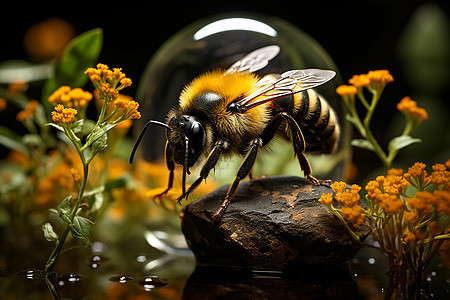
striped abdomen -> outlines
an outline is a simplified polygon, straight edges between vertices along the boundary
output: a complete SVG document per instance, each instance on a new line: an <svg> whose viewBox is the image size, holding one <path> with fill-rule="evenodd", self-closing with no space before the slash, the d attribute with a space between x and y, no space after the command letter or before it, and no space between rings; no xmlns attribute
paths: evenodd
<svg viewBox="0 0 450 300"><path fill-rule="evenodd" d="M311 89L286 97L273 101L272 109L274 115L280 112L287 112L296 120L304 136L306 144L306 151L310 152L325 153L331 153L336 150L340 134L340 128L337 117L335 112L324 98L312 89ZM285 131L284 127L280 130ZM283 133L281 134L286 137Z"/></svg>

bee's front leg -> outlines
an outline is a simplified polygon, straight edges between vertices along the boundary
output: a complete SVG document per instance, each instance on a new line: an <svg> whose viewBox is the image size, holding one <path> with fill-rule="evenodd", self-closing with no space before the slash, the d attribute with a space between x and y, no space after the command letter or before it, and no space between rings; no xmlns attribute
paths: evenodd
<svg viewBox="0 0 450 300"><path fill-rule="evenodd" d="M200 175L188 189L185 193L184 193L177 199L177 203L180 204L182 200L188 197L191 192L195 190L200 183L208 177L210 170L214 168L217 163L219 158L221 154L229 148L229 143L220 139L216 143L205 162L200 172Z"/></svg>

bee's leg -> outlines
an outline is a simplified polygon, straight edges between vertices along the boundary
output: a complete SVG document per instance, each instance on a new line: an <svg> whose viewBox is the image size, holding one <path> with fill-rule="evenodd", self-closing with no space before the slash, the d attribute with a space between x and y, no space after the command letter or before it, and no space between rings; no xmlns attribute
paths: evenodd
<svg viewBox="0 0 450 300"><path fill-rule="evenodd" d="M174 160L174 154L173 147L167 142L166 141L165 154L166 164L169 171L170 171L169 176L168 187L161 193L154 197L159 198L164 197L173 186L174 176L175 163Z"/></svg>
<svg viewBox="0 0 450 300"><path fill-rule="evenodd" d="M205 162L200 172L199 178L190 186L186 192L177 199L179 205L183 199L188 197L189 194L195 189L196 189L199 184L208 177L210 170L214 168L217 163L219 158L221 154L229 148L229 143L220 139L216 143Z"/></svg>
<svg viewBox="0 0 450 300"><path fill-rule="evenodd" d="M287 113L281 112L275 116L267 126L263 132L261 136L263 141L263 145L267 144L273 137L276 133L283 120L286 120L287 125L290 129L291 135L294 151L298 158L300 166L303 171L306 178L312 183L317 185L324 183L311 175L312 170L309 162L307 158L304 153L306 146L305 140L302 133L300 128L294 118Z"/></svg>
<svg viewBox="0 0 450 300"><path fill-rule="evenodd" d="M304 153L306 146L305 140L302 133L300 128L294 118L286 114L287 124L291 132L291 135L294 148L294 151L297 156L300 166L304 173L304 175L309 182L315 185L319 185L331 182L329 180L319 180L311 175L312 169L310 164L307 158Z"/></svg>
<svg viewBox="0 0 450 300"><path fill-rule="evenodd" d="M221 206L215 214L212 223L213 223L219 220L225 211L231 200L234 196L241 180L245 178L248 175L254 164L256 159L258 150L262 145L262 138L256 138L251 142L249 151L247 153L244 160L241 165L235 177L233 182L228 189L227 194Z"/></svg>

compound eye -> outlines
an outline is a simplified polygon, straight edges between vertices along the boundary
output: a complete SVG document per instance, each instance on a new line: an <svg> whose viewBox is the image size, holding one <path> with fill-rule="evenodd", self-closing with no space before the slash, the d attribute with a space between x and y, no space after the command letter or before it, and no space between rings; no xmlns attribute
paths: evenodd
<svg viewBox="0 0 450 300"><path fill-rule="evenodd" d="M189 139L190 148L191 154L195 156L200 154L203 148L205 139L205 132L203 127L199 122L195 122L192 124L191 131L191 135Z"/></svg>

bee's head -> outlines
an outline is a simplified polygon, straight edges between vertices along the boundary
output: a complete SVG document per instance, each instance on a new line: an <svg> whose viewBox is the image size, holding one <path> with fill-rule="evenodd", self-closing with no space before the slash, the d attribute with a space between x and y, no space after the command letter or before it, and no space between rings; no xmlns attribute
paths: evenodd
<svg viewBox="0 0 450 300"><path fill-rule="evenodd" d="M188 115L176 115L169 120L168 125L172 130L167 130L167 139L173 148L174 150L174 158L175 162L184 166L187 170L196 163L203 151L206 141L205 129L201 122L196 117Z"/></svg>

